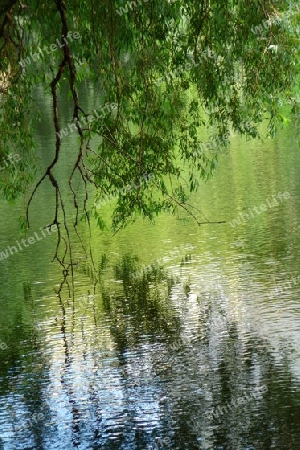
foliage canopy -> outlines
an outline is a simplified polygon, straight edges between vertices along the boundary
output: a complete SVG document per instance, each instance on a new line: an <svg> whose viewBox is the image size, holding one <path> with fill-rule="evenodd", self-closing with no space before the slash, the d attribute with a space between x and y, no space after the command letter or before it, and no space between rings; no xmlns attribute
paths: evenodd
<svg viewBox="0 0 300 450"><path fill-rule="evenodd" d="M53 173L60 160L60 154L67 137L61 140L60 92L67 84L73 106L73 126L78 134L78 147L75 152L69 181L76 212L74 227L82 214L89 221L91 211L102 227L101 210L88 206L87 195L81 204L73 186L75 177L80 176L87 190L90 183L97 188L95 204L106 195L116 195L117 200L112 219L112 226L116 231L139 213L151 219L160 211L182 207L200 222L187 202L187 193L198 188L200 178L206 179L214 170L219 150L229 144L230 130L251 137L259 137L258 125L268 117L268 134L274 135L278 122L284 120L281 109L283 103L288 99L295 110L298 106L294 96L298 89L299 1L239 0L140 0L134 1L114 0L91 1L57 0L50 1L28 0L25 4L12 0L5 0L0 8L0 131L1 135L0 154L3 158L17 149L23 149L20 161L0 174L0 189L7 199L14 199L31 186L31 195L26 199L29 206L41 183L48 177L56 193L56 206L53 223L59 223L59 237L68 234L60 182ZM54 131L56 139L53 160L40 180L36 178L36 166L34 134L40 112L34 101L35 90L38 85L52 98ZM96 85L99 106L115 104L116 108L99 118L82 108L79 86L83 81ZM199 136L203 128L207 131L211 145L203 145ZM100 143L95 150L93 143L96 138ZM140 181L151 174L150 182ZM123 190L127 185L134 185L134 189ZM80 38L71 38L76 31Z"/></svg>

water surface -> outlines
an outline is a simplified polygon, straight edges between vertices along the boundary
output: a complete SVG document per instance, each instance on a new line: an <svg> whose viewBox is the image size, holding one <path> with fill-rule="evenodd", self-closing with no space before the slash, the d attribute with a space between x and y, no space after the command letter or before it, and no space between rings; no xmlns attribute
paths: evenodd
<svg viewBox="0 0 300 450"><path fill-rule="evenodd" d="M100 281L94 286L90 269L84 262L82 249L78 246L74 250L78 264L75 268L75 299L70 298L67 287L57 296L61 276L60 268L52 261L57 237L53 234L0 262L1 311L0 338L4 344L0 351L0 449L174 449L280 450L300 448L300 367L299 344L300 332L299 283L299 182L300 156L292 130L282 130L275 139L261 143L234 137L230 148L220 156L216 175L192 195L190 201L211 220L226 220L225 224L198 226L182 212L176 217L163 213L153 225L142 219L113 237L110 231L99 232L93 224L92 245ZM45 182L31 210L32 226L29 236L53 220L53 190ZM24 204L22 200L14 208L0 203L0 211L5 220L1 222L0 249L6 248L22 238L17 221ZM54 150L50 116L44 116L38 134L39 148L42 164L50 160ZM68 173L77 138L70 135L64 143L65 153L62 172ZM98 106L92 94L86 102L90 110ZM241 217L241 213L250 217L233 226L229 223ZM278 193L289 193L288 199L279 200ZM262 204L268 205L265 211L255 212ZM88 242L88 231L82 226L82 232ZM112 206L108 203L104 213L108 215ZM65 122L70 119L66 107Z"/></svg>

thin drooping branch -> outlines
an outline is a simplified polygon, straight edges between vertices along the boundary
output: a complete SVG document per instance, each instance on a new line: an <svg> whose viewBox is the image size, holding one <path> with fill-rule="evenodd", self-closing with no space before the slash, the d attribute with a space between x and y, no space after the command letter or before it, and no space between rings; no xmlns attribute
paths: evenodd
<svg viewBox="0 0 300 450"><path fill-rule="evenodd" d="M59 160L61 145L57 92L58 84L62 77L65 70L68 69L68 81L74 105L73 117L80 140L79 150L69 178L69 187L72 194L76 213L73 227L86 254L86 249L77 230L79 218L79 206L78 193L73 185L76 172L84 183L85 195L83 202L83 211L87 220L90 232L91 231L89 215L87 209L88 194L87 183L95 184L89 174L90 170L86 167L84 157L84 149L87 155L88 144L84 147L85 140L79 114L84 113L80 107L76 84L76 69L68 42L64 40L65 44L62 51L63 57L56 74L50 85L51 89L53 106L53 118L56 138L54 158L34 188L27 205L26 218L29 227L29 208L36 192L47 177L56 191L56 205L53 223L57 225L58 233L56 252L54 257L64 268L65 275L71 267L73 281L73 273L72 252L65 208L58 182L54 175L52 170ZM114 41L114 34L115 30L113 4L112 0L110 0L110 27L109 46L115 84L115 93L118 107L114 125L110 130L104 123L107 131L102 133L102 137L117 149L125 158L138 167L139 178L144 170L144 137L145 129L144 118L141 125L139 152L136 159L128 154L117 142L115 130L119 120L120 110L120 90L118 70L118 61L115 54ZM183 209L200 225L204 223L225 223L221 222L199 222L195 214L189 209L189 205L183 203L178 200L172 189L170 193L159 184L152 181L158 190L172 202ZM62 37L68 36L69 31L66 5L64 0L54 0L59 14L62 28L61 33ZM63 216L63 225L65 233L63 233L59 222L59 211ZM139 203L139 192L140 188L138 185L136 199ZM65 246L61 257L60 250L61 244ZM70 263L65 260L67 253L69 253ZM147 104L144 109L143 119L146 115ZM146 87L147 85L143 69L143 76ZM94 267L92 252L90 251L92 263ZM89 124L86 130L90 131ZM97 155L100 160L101 155ZM105 164L109 165L105 160Z"/></svg>
<svg viewBox="0 0 300 450"><path fill-rule="evenodd" d="M187 206L183 203L177 200L174 196L170 194L160 186L153 180L150 181L155 185L157 189L161 191L163 195L167 196L171 201L184 210L195 220L198 226L200 226L206 224L217 224L226 223L226 221L212 221L200 222L192 211L189 210ZM135 159L129 154L124 150L120 148L120 147L113 136L111 134L108 129L107 130L110 135L109 137L103 134L102 137L104 138L114 146L115 146L120 153L128 160L129 160L134 163L136 163ZM119 229L122 228L121 226Z"/></svg>
<svg viewBox="0 0 300 450"><path fill-rule="evenodd" d="M69 47L68 45L64 47L64 57L54 78L50 84L51 88L53 107L53 121L56 134L55 155L52 161L46 170L44 174L37 183L28 201L26 211L26 221L29 228L29 208L35 194L43 181L48 177L56 192L56 204L54 222L50 225L57 224L58 236L56 251L54 258L65 268L65 259L68 249L72 264L72 251L70 243L70 235L68 227L65 209L58 183L52 172L53 167L57 164L59 157L61 145L60 131L58 111L57 86L67 65L70 70L71 89L73 89L73 97L75 104L75 110L78 117L78 97L76 91L74 90L75 78L75 70L70 53ZM58 9L61 14L62 26L62 36L67 35L67 31L68 31L65 14L65 6L63 2L59 0L57 0L56 3ZM58 219L58 214L59 208L62 210L64 223L64 228L67 236L67 240L62 236ZM62 239L65 244L65 250L62 258L59 257L58 252ZM73 267L71 263L72 276L73 274Z"/></svg>
<svg viewBox="0 0 300 450"><path fill-rule="evenodd" d="M76 193L73 187L73 179L76 171L79 173L84 183L85 189L85 196L83 208L86 217L87 217L89 229L90 229L90 223L86 206L88 198L87 181L91 181L90 180L87 174L83 160L83 153L84 139L79 120L79 111L82 111L79 105L78 95L75 84L76 80L76 69L70 51L69 45L67 43L64 47L64 55L69 68L70 78L70 89L72 94L74 105L73 120L75 120L78 133L80 137L80 144L78 154L69 179L69 186L73 196L73 200L76 213L75 220L73 226L83 248L86 251L85 247L79 234L77 229L79 213L79 207ZM55 0L61 17L62 27L62 35L67 36L69 31L66 13L66 7L63 0ZM92 263L94 267L94 264L93 258L91 258Z"/></svg>
<svg viewBox="0 0 300 450"><path fill-rule="evenodd" d="M72 56L71 55L70 48L68 43L66 43L63 48L65 62L68 64L70 75L70 88L72 95L74 103L74 108L73 119L79 119L78 115L79 113L79 104L77 91L75 87L76 77L76 71ZM62 36L68 36L69 30L66 15L66 6L63 0L56 0L57 8L60 14L62 25ZM82 135L81 128L77 122L77 126L79 134Z"/></svg>
<svg viewBox="0 0 300 450"><path fill-rule="evenodd" d="M65 57L60 65L59 69L55 77L51 83L51 88L53 103L53 117L54 125L56 133L56 143L55 154L54 158L50 164L47 168L44 174L37 183L28 201L26 211L26 216L27 226L30 227L29 218L29 208L35 194L42 182L48 177L52 184L55 189L57 188L59 189L57 181L53 175L51 171L58 161L61 143L59 132L60 130L58 117L57 96L56 86L60 79L65 68L66 64ZM57 224L57 210L56 212L55 219L53 224Z"/></svg>
<svg viewBox="0 0 300 450"><path fill-rule="evenodd" d="M57 90L58 84L66 68L69 68L69 85L74 104L73 118L76 122L77 130L80 137L80 144L78 154L69 179L69 186L72 193L76 214L75 220L73 227L86 254L86 250L82 240L77 230L79 211L79 207L77 199L77 195L73 187L73 178L77 170L84 183L85 189L85 196L83 209L88 220L88 225L90 230L90 223L87 210L87 203L88 197L87 182L92 182L88 174L83 158L84 135L79 120L79 111L83 112L79 105L78 94L76 88L76 70L68 42L65 39L65 44L63 48L63 59L55 76L50 85L51 87L53 110L53 119L56 137L55 152L55 156L43 175L37 183L31 195L27 204L26 215L27 224L29 228L29 208L35 194L43 181L48 177L56 192L56 203L54 220L51 225L57 224L58 236L56 250L53 260L57 260L64 268L64 275L67 276L70 268L72 275L72 284L73 282L73 271L72 252L69 229L67 223L66 213L60 189L57 181L53 174L52 170L58 161L61 147L61 142L59 120ZM64 0L55 0L56 6L59 13L62 25L61 37L68 36L69 31ZM63 215L63 224L66 235L66 238L63 236L58 218L59 209ZM59 255L59 251L62 241L65 247L61 258ZM70 262L69 263L64 259L69 251ZM91 259L94 269L95 267L93 259L91 254Z"/></svg>

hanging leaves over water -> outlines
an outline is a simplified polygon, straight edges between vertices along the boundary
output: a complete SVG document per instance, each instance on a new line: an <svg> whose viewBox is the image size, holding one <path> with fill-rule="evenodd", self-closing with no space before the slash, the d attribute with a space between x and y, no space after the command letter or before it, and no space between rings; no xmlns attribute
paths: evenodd
<svg viewBox="0 0 300 450"><path fill-rule="evenodd" d="M80 136L70 172L69 184L74 200L75 215L74 228L82 214L89 223L91 212L102 229L106 226L101 210L95 206L105 196L114 195L116 201L111 223L115 231L139 215L152 219L162 210L175 211L181 207L200 224L201 220L188 206L188 192L198 189L200 179L207 179L215 170L218 152L229 143L230 130L251 137L259 136L258 126L266 117L269 121L269 134L275 134L277 121L282 122L281 104L287 99L295 104L295 93L298 89L299 7L297 1L266 1L262 2L191 0L135 2L104 0L100 2L57 0L45 3L29 0L24 4L13 0L4 2L0 10L0 63L1 111L0 116L1 154L5 156L15 147L24 146L23 161L17 170L0 173L0 189L7 199L13 199L30 185L32 194L27 199L29 207L41 184L47 179L51 182L56 200L53 223L63 223L59 237L68 239L63 199L54 169L60 162L60 154L72 131ZM33 136L38 118L41 114L33 100L38 85L52 98L54 133L56 141L52 161L39 180L35 174L36 162ZM84 111L78 89L81 82L94 83L98 104L97 111ZM67 127L62 125L59 95L67 83L74 112ZM87 188L90 183L97 188L94 206L89 204L87 195L81 202L73 185L78 176ZM209 142L203 143L199 137L202 130L207 131ZM152 175L148 182L141 182L145 176ZM57 252L56 256L61 262L63 258ZM123 190L128 185L135 188ZM32 188L32 179L37 181Z"/></svg>

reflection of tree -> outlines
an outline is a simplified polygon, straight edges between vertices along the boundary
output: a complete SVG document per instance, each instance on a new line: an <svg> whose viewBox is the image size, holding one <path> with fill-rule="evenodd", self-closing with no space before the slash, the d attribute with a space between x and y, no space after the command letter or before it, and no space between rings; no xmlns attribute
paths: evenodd
<svg viewBox="0 0 300 450"><path fill-rule="evenodd" d="M264 450L272 447L285 450L299 447L299 422L300 418L299 403L300 399L299 392L299 381L295 380L292 375L290 369L292 361L288 353L283 349L280 350L280 362L275 363L275 358L278 359L278 355L272 354L264 342L260 341L255 343L255 348L251 347L252 353L252 371L254 371L254 365L255 359L259 357L263 381L268 388L263 400L260 405L260 415L253 415L249 432L253 438L253 446L259 446ZM257 350L259 344L263 345L261 349Z"/></svg>
<svg viewBox="0 0 300 450"><path fill-rule="evenodd" d="M43 436L43 422L47 420L48 410L47 402L44 393L44 388L48 381L48 365L41 349L40 333L28 323L28 317L35 315L34 308L35 299L33 297L30 283L26 281L23 285L24 297L24 306L21 301L13 304L14 309L10 315L14 322L9 324L10 332L8 340L8 347L6 351L0 353L1 362L0 366L1 386L1 400L6 399L6 408L5 412L8 416L6 421L6 425L13 433L13 439L19 443L27 441L35 446L31 448L42 448Z"/></svg>
<svg viewBox="0 0 300 450"><path fill-rule="evenodd" d="M117 280L122 280L122 286L123 292L117 296L113 297L108 294L107 290L103 290L103 304L106 311L109 314L113 324L112 329L112 334L115 338L117 344L121 344L122 340L126 339L126 329L132 326L135 331L135 336L132 336L134 342L138 341L138 336L146 334L155 340L157 336L163 334L167 336L178 334L179 322L172 310L167 295L175 281L159 266L155 264L139 277L134 276L137 271L137 259L126 255L121 262L115 268L115 275Z"/></svg>
<svg viewBox="0 0 300 450"><path fill-rule="evenodd" d="M298 385L291 375L289 354L283 348L279 364L277 355L269 349L267 342L250 331L241 336L239 324L218 309L213 299L200 294L194 305L188 288L179 301L186 302L184 311L190 312L187 307L193 307L193 326L188 327L184 316L180 319L169 294L175 282L159 267L155 266L140 277L135 277L137 261L127 255L114 269L119 290L113 295L100 279L103 300L98 302L95 290L82 315L79 304L69 302L71 290L66 284L59 289L58 304L61 312L57 319L58 329L53 334L59 338L60 348L54 354L50 377L47 362L41 352L41 347L29 340L30 348L25 351L22 364L14 363L21 376L10 378L9 392L23 393L19 409L25 411L26 417L41 412L50 417L29 427L23 435L29 437L36 448L43 448L47 438L57 442L57 431L65 427L59 421L55 404L51 419L46 407L45 390L57 394L59 389L65 421L69 424L70 442L63 443L65 448L73 448L83 444L96 449L131 448L135 450L153 449L212 449L221 446L226 449L258 448L264 450L272 448L283 450L298 447L299 400ZM35 304L29 284L24 288L27 305ZM252 395L259 386L267 387L267 393ZM47 421L57 421L49 430ZM75 384L79 373L82 384ZM60 367L59 373L55 374L55 367Z"/></svg>
<svg viewBox="0 0 300 450"><path fill-rule="evenodd" d="M297 427L298 415L296 398L292 399L293 383L287 358L284 372L276 363L274 356L268 349L267 343L254 335L246 341L239 337L237 324L232 320L224 322L226 327L212 328L212 318L214 307L210 301L202 305L197 328L198 339L195 335L190 343L180 337L181 322L176 318L158 287L166 277L157 266L151 273L146 273L138 279L131 277L136 270L136 260L127 256L116 268L116 278L123 281L124 295L112 296L106 292L102 293L104 306L112 321L111 332L116 343L120 362L124 369L124 378L130 376L130 370L124 354L138 344L144 333L153 338L154 344L159 337L164 340L166 350L170 342L173 350L169 356L164 353L156 356L155 372L161 374L161 382L166 382L168 391L165 405L160 405L165 417L160 429L160 437L173 436L170 448L188 449L213 448L217 445L222 445L226 448L238 448L242 443L245 447L252 445L256 448L269 449L272 441L277 443L275 448L286 449L296 445L298 434ZM254 396L253 393L258 386L267 386L267 393ZM222 413L212 415L214 410ZM260 374L257 380L256 371Z"/></svg>
<svg viewBox="0 0 300 450"><path fill-rule="evenodd" d="M180 421L178 429L175 434L173 445L183 449L184 445L182 436L185 436L186 442L192 441L188 448L212 449L218 445L228 449L249 448L258 448L265 450L272 448L284 449L297 448L299 441L298 425L300 417L299 406L299 395L295 393L300 384L294 380L290 372L290 362L287 354L282 353L283 364L276 363L275 356L269 350L266 342L254 336L243 343L236 333L228 333L227 338L220 342L221 350L221 356L216 370L208 374L209 379L199 379L199 386L204 389L209 389L212 394L213 402L202 395L198 408L193 408L193 402L186 402L186 396L181 397L178 408L185 412L185 419ZM257 385L266 387L268 392L258 395L253 393ZM195 445L197 438L203 438L202 445ZM188 374L182 382L185 386L189 384ZM197 403L197 395L194 394L194 404ZM186 360L185 367L189 366L190 361ZM215 410L215 415L210 413Z"/></svg>
<svg viewBox="0 0 300 450"><path fill-rule="evenodd" d="M24 305L20 302L11 302L7 304L5 314L1 315L0 326L1 331L0 340L6 343L6 347L0 351L0 376L3 377L4 382L1 382L1 386L6 389L5 383L7 371L13 367L18 366L19 362L28 349L34 347L38 352L40 348L36 331L31 329L27 322L29 317L32 313L34 306L34 300L32 295L30 283L25 281L23 284L24 301ZM28 347L23 344L28 343Z"/></svg>
<svg viewBox="0 0 300 450"><path fill-rule="evenodd" d="M156 365L157 360L156 353L159 345L164 346L164 342L171 336L178 341L179 327L180 323L171 305L168 294L175 281L171 278L155 263L140 276L136 276L137 270L137 259L126 255L121 262L115 267L115 275L117 280L122 280L122 292L112 296L105 288L102 295L104 309L109 317L111 325L110 330L116 346L116 352L119 362L119 367L122 374L122 380L124 401L128 407L130 414L126 421L136 428L135 439L136 449L157 448L167 448L165 444L158 444L154 447L153 442L158 442L161 437L160 430L161 426L147 433L144 427L139 425L139 407L147 407L147 392L149 392L149 401L153 402L156 397L163 397L164 386L154 381L163 378L167 366ZM163 422L168 425L169 419L164 404L153 406L158 409L158 415L164 417ZM125 443L129 436L124 435L118 439L118 448ZM133 406L132 401L133 395L136 399L137 403ZM102 448L116 448L108 445ZM152 445L147 447L150 438Z"/></svg>
<svg viewBox="0 0 300 450"><path fill-rule="evenodd" d="M67 337L66 322L66 309L63 301L61 295L61 289L60 289L58 294L59 302L61 309L62 314L61 323L61 329L64 351L64 368L61 377L62 390L66 393L67 399L68 397L72 416L72 443L75 448L80 444L79 431L79 417L80 419L79 409L76 402L74 394L74 390L72 386L73 380L70 374L72 366L72 361L73 359L70 353L70 346L73 347L72 337L74 334L75 320L74 313L74 309L71 318L71 340L70 345ZM63 283L62 282L61 288L63 287Z"/></svg>

